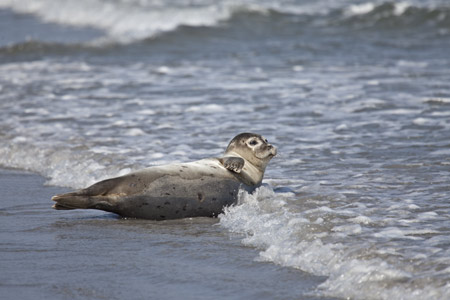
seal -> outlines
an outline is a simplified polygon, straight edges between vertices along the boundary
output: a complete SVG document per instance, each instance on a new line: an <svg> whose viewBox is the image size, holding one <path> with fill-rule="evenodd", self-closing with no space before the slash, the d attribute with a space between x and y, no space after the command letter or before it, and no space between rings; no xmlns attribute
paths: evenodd
<svg viewBox="0 0 450 300"><path fill-rule="evenodd" d="M77 209L96 209L114 213L124 217L157 220L163 220L196 217L215 217L223 211L224 207L236 204L238 199L238 192L242 189L252 193L261 184L266 167L271 159L277 154L277 149L262 136L254 133L241 133L231 140L223 156L218 158L208 158L192 162L150 167L122 176L101 181L86 188L74 192L53 196L52 200L56 202L53 207L58 210Z"/></svg>

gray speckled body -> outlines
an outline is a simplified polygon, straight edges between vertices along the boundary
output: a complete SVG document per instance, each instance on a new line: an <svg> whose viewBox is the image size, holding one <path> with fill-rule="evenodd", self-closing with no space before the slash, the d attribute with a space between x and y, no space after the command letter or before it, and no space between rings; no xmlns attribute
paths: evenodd
<svg viewBox="0 0 450 300"><path fill-rule="evenodd" d="M225 206L229 206L237 202L238 190L242 188L250 192L254 190L257 186L250 186L241 182L239 174L231 172L221 165L218 159L211 158L189 163L147 168L127 175L102 181L82 190L54 197L53 200L57 201L60 209L81 208L102 210L115 213L125 217L142 218L160 220L204 216L211 217L219 215ZM84 207L79 207L82 202Z"/></svg>
<svg viewBox="0 0 450 300"><path fill-rule="evenodd" d="M171 176L166 176L156 180L160 188L152 190L150 193L142 193L135 195L124 197L113 206L98 204L96 208L116 213L122 216L140 218L159 220L194 217L214 217L221 213L224 207L229 206L237 202L238 191L242 184L234 180L221 180L217 178L207 176L197 179L190 180Z"/></svg>
<svg viewBox="0 0 450 300"><path fill-rule="evenodd" d="M236 146L232 140L223 158L212 158L186 163L151 167L119 177L105 180L97 183L85 189L61 195L57 195L52 198L56 203L53 207L57 209L97 209L115 213L123 217L142 218L146 219L161 220L203 216L208 217L214 217L221 213L224 207L237 203L239 190L244 189L250 193L261 184L266 164L276 153L276 149L260 136L252 134L244 134L245 140L252 139L252 148L248 148L246 143ZM260 142L259 146L254 145L256 138ZM255 153L264 158L256 158Z"/></svg>

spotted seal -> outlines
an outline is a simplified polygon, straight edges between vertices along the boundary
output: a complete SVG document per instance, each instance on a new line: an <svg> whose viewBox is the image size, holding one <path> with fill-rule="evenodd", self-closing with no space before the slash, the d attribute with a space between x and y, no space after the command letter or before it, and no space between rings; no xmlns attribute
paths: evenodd
<svg viewBox="0 0 450 300"><path fill-rule="evenodd" d="M74 192L53 196L52 200L57 203L52 207L59 210L76 209L96 209L115 213L123 217L163 220L193 217L213 217L221 213L224 207L237 203L238 190L243 189L251 192L261 184L267 164L277 154L277 149L260 135L252 133L241 133L232 139L222 158L209 158L187 163L163 165L146 168L126 175L101 181L89 187Z"/></svg>

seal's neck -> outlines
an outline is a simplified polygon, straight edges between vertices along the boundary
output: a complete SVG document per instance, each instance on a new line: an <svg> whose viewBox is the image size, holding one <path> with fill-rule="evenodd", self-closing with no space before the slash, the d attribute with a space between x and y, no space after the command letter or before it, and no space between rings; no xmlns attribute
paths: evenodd
<svg viewBox="0 0 450 300"><path fill-rule="evenodd" d="M262 184L261 183L263 178L266 165L260 166L256 166L244 157L237 153L233 151L229 151L223 156L226 157L239 157L245 160L244 166L241 172L240 171L240 175L246 183L253 186Z"/></svg>

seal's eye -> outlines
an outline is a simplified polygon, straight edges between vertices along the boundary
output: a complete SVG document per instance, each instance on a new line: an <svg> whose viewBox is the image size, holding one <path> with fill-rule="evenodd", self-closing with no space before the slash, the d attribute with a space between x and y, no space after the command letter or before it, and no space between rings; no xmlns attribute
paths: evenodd
<svg viewBox="0 0 450 300"><path fill-rule="evenodd" d="M268 140L267 139L263 140L266 142L264 143L268 143Z"/></svg>
<svg viewBox="0 0 450 300"><path fill-rule="evenodd" d="M259 143L255 140L252 140L249 144L253 146L258 144Z"/></svg>

